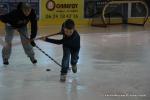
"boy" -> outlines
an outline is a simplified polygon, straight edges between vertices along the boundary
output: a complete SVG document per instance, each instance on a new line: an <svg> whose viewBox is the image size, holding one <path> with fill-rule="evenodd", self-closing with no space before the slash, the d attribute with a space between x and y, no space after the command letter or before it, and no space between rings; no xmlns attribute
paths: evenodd
<svg viewBox="0 0 150 100"><path fill-rule="evenodd" d="M71 61L72 69L73 73L76 73L77 71L77 63L79 58L80 42L80 37L78 33L75 29L75 24L73 20L72 19L68 19L63 23L62 27L61 32L57 34L61 34L63 35L63 39L60 40L52 39L46 37L42 38L44 40L51 43L58 44L62 44L63 46L63 51L62 66L61 70L60 81L62 81L62 82L66 81L66 77L69 67L70 55L71 53Z"/></svg>
<svg viewBox="0 0 150 100"><path fill-rule="evenodd" d="M9 63L9 61L8 61L10 57L11 53L11 49L12 45L11 44L13 37L14 30L17 30L20 34L22 44L25 52L28 56L33 64L37 63L37 61L34 57L34 53L33 48L32 46L36 46L35 45L34 41L33 41L36 36L37 32L37 18L35 12L31 7L30 4L23 2L25 3L20 2L22 3L19 3L17 9L14 10L5 15L1 15L0 18L0 19L4 24L5 22L5 28L6 34L5 39L6 45L3 47L2 52L3 63L4 65L8 65ZM27 41L28 34L27 29L27 25L30 20L31 24L31 34L30 38L31 40L31 44L29 43L24 43L24 41Z"/></svg>

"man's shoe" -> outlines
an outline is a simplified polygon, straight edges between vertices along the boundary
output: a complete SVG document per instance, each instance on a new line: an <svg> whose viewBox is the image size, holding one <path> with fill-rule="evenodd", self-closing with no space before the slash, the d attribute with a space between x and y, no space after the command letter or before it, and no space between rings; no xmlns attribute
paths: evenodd
<svg viewBox="0 0 150 100"><path fill-rule="evenodd" d="M8 59L4 59L3 62L4 65L9 65Z"/></svg>
<svg viewBox="0 0 150 100"><path fill-rule="evenodd" d="M34 57L30 57L31 62L34 64L38 63L37 62L37 61Z"/></svg>

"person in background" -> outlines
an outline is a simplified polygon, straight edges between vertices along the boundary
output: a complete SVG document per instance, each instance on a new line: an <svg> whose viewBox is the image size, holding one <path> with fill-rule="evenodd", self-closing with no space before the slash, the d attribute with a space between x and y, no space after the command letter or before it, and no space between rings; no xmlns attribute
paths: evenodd
<svg viewBox="0 0 150 100"><path fill-rule="evenodd" d="M34 38L36 37L37 33L37 19L36 14L34 9L32 9L30 4L25 2L20 2L17 7L17 9L13 10L10 12L4 15L2 15L1 14L0 19L4 24L5 22L5 28L6 34L5 39L6 45L3 47L2 52L3 63L4 65L8 65L9 63L9 59L11 54L12 44L13 34L16 29L19 32L21 40L24 50L26 54L30 59L33 64L37 63L37 61L34 56L35 55L33 50L33 46L35 46ZM29 35L27 29L27 25L30 21L31 23L31 33L30 37L28 35ZM28 41L28 38L31 38L29 43L23 41Z"/></svg>

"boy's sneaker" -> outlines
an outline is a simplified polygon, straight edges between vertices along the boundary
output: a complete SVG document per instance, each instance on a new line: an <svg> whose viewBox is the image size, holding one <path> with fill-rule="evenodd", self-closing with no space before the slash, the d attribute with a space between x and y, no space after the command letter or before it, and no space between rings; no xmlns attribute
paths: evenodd
<svg viewBox="0 0 150 100"><path fill-rule="evenodd" d="M4 59L3 62L4 65L9 65L8 59Z"/></svg>
<svg viewBox="0 0 150 100"><path fill-rule="evenodd" d="M72 71L73 73L77 73L77 65L72 65Z"/></svg>
<svg viewBox="0 0 150 100"><path fill-rule="evenodd" d="M30 57L31 62L34 64L38 63L37 62L37 61L34 57Z"/></svg>
<svg viewBox="0 0 150 100"><path fill-rule="evenodd" d="M65 82L66 80L67 75L60 75L60 80L61 82Z"/></svg>

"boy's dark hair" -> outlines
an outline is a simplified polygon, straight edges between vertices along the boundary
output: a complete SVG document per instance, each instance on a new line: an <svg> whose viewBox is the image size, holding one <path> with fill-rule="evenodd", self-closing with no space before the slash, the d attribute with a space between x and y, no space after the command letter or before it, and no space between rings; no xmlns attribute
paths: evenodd
<svg viewBox="0 0 150 100"><path fill-rule="evenodd" d="M73 20L71 19L67 19L64 23L64 27L68 29L73 29L75 26L75 24Z"/></svg>

